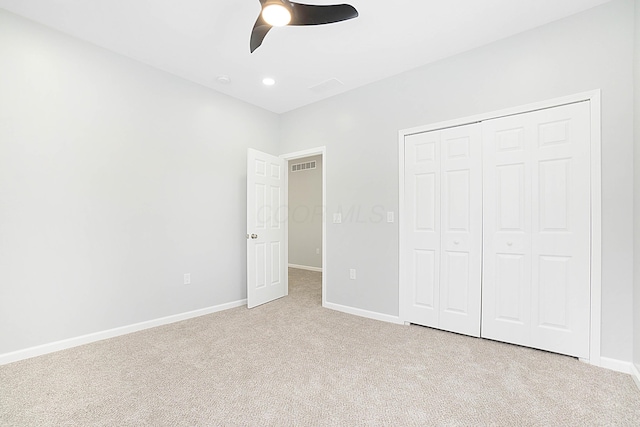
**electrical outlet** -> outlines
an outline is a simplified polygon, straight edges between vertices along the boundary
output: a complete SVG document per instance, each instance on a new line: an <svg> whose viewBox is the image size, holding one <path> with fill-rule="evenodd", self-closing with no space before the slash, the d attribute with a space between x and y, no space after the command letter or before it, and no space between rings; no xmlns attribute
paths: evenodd
<svg viewBox="0 0 640 427"><path fill-rule="evenodd" d="M191 284L191 280L190 273L185 273L184 276L184 285L189 285Z"/></svg>
<svg viewBox="0 0 640 427"><path fill-rule="evenodd" d="M316 254L319 255L320 253L320 248L316 248Z"/></svg>
<svg viewBox="0 0 640 427"><path fill-rule="evenodd" d="M334 213L333 216L333 222L334 224L338 224L342 223L342 217L341 213Z"/></svg>
<svg viewBox="0 0 640 427"><path fill-rule="evenodd" d="M389 223L393 223L394 221L394 213L393 211L389 211L388 213L387 211L387 222Z"/></svg>
<svg viewBox="0 0 640 427"><path fill-rule="evenodd" d="M350 269L350 279L352 280L356 280L356 269Z"/></svg>

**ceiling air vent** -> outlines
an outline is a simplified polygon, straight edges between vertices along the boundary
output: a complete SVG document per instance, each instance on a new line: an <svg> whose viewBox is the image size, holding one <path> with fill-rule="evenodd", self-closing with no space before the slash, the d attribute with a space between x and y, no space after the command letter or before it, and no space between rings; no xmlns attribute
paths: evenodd
<svg viewBox="0 0 640 427"><path fill-rule="evenodd" d="M300 163L291 165L291 172L296 172L308 170L312 169L316 169L316 161L309 161L311 162Z"/></svg>
<svg viewBox="0 0 640 427"><path fill-rule="evenodd" d="M319 94L330 92L334 92L344 86L344 85L341 81L335 78L332 78L309 88L309 90Z"/></svg>

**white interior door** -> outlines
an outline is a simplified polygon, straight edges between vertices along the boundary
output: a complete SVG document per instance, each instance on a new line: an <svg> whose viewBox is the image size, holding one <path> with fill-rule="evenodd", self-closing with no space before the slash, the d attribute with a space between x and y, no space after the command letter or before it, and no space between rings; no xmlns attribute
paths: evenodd
<svg viewBox="0 0 640 427"><path fill-rule="evenodd" d="M527 142L521 116L511 116L483 123L483 150L484 198L483 207L484 225L483 307L482 336L519 345L530 345L531 310L530 305L532 266L531 241L531 217L532 141Z"/></svg>
<svg viewBox="0 0 640 427"><path fill-rule="evenodd" d="M483 122L484 164L484 267L482 336L489 338L584 358L589 358L590 298L590 102L582 102Z"/></svg>
<svg viewBox="0 0 640 427"><path fill-rule="evenodd" d="M405 202L403 263L406 273L406 283L402 284L402 317L409 322L475 336L480 335L481 279L482 201L481 142L479 125L475 124L412 135L405 137Z"/></svg>
<svg viewBox="0 0 640 427"><path fill-rule="evenodd" d="M249 148L248 153L247 182L247 299L249 309L287 295L288 285L285 251L286 212L285 187L285 177L286 169L284 160L274 156Z"/></svg>
<svg viewBox="0 0 640 427"><path fill-rule="evenodd" d="M405 244L402 249L406 274L406 282L400 285L403 290L401 302L402 317L406 321L426 326L439 327L440 293L440 188L440 148L441 132L436 131L405 136L405 197L404 240Z"/></svg>
<svg viewBox="0 0 640 427"><path fill-rule="evenodd" d="M442 211L441 232L440 319L440 328L447 330L474 336L480 336L481 305L482 249L482 158L481 127L477 124L446 129L442 131L441 166L442 185L441 194Z"/></svg>

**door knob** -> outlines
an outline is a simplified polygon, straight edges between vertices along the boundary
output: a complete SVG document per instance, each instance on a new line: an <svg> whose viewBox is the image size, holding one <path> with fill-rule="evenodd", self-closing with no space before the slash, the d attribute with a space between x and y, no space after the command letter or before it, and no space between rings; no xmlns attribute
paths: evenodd
<svg viewBox="0 0 640 427"><path fill-rule="evenodd" d="M251 234L251 239L257 239L258 237L258 235L256 234Z"/></svg>

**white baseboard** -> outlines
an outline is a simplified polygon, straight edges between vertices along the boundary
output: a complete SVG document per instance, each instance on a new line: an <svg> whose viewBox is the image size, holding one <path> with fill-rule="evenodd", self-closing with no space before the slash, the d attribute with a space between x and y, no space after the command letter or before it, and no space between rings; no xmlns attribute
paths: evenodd
<svg viewBox="0 0 640 427"><path fill-rule="evenodd" d="M0 365L2 365L43 355L98 341L115 337L151 328L194 318L246 305L247 299L237 301L183 313L125 326L72 338L4 354L0 354Z"/></svg>
<svg viewBox="0 0 640 427"><path fill-rule="evenodd" d="M404 322L400 320L398 316L394 316L360 309L341 305L327 302L323 306L327 308L345 313L353 315L367 318L396 324L404 325Z"/></svg>
<svg viewBox="0 0 640 427"><path fill-rule="evenodd" d="M322 272L322 268L316 267L306 266L294 264L289 263L291 264L288 264L288 267L293 268L311 271L318 272Z"/></svg>
<svg viewBox="0 0 640 427"><path fill-rule="evenodd" d="M599 366L607 369L627 374L632 374L632 368L633 364L631 362L627 362L605 357L601 357Z"/></svg>
<svg viewBox="0 0 640 427"><path fill-rule="evenodd" d="M638 388L640 389L640 367L632 363L631 365L632 375L635 382Z"/></svg>

